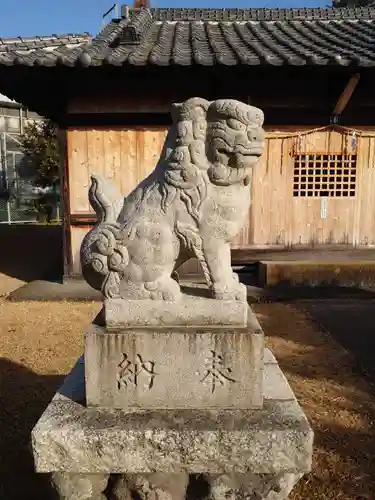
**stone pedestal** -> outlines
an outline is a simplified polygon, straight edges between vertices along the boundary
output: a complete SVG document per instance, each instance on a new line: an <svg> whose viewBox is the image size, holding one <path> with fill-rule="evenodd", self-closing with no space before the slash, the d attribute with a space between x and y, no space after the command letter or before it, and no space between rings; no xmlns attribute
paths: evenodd
<svg viewBox="0 0 375 500"><path fill-rule="evenodd" d="M182 327L174 326L161 328L149 327L112 330L102 327L92 326L85 336L86 397L87 405L124 409L166 409L235 408L240 409L261 408L263 403L262 382L264 335L254 314L247 305L247 325L243 327Z"/></svg>
<svg viewBox="0 0 375 500"><path fill-rule="evenodd" d="M182 298L177 302L162 300L107 299L104 302L104 310L105 322L107 330L132 327L155 327L159 328L165 326L170 327L174 326L181 327L196 327L221 326L246 327L248 315L248 307L246 299L246 288L243 289L244 295L243 300L216 300L211 298L211 294L206 285L198 284L181 287Z"/></svg>
<svg viewBox="0 0 375 500"><path fill-rule="evenodd" d="M310 470L312 453L313 433L286 380L271 353L265 349L264 356L263 389L264 403L261 409L170 409L158 410L146 409L118 410L85 406L84 362L81 358L32 431L32 441L36 472L53 473L52 478L61 498L72 500L104 499L109 475L115 474L109 494L118 499L130 498L130 491L135 489L142 499L184 499L187 482L192 480L192 474L202 474L207 487L207 497L218 500L244 498L271 500L286 499L293 486L303 474Z"/></svg>
<svg viewBox="0 0 375 500"><path fill-rule="evenodd" d="M107 299L104 303L104 326L92 326L85 335L86 401L88 406L128 410L137 409L244 409L261 408L263 403L262 382L264 334L253 312L246 302L241 300L217 300L210 298L207 287L195 285L185 288L181 301L174 303L160 300L137 300Z"/></svg>

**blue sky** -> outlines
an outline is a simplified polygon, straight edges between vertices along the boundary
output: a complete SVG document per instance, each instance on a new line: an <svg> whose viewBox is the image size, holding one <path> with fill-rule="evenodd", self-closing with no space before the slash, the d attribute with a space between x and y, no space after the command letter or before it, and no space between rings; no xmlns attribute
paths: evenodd
<svg viewBox="0 0 375 500"><path fill-rule="evenodd" d="M78 33L87 31L94 34L101 28L101 16L113 5L114 0L0 0L0 37L47 35L54 33ZM218 8L229 7L238 8L261 7L277 7L281 8L290 7L324 7L331 2L319 0L263 0L256 3L244 0L186 0L182 2L177 0L154 0L151 6L156 7L214 7Z"/></svg>

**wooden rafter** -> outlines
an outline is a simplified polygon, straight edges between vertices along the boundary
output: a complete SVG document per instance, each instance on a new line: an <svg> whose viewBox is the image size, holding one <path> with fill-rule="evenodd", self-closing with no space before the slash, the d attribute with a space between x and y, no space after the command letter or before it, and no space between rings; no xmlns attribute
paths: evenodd
<svg viewBox="0 0 375 500"><path fill-rule="evenodd" d="M344 90L340 96L333 111L332 116L336 117L340 116L346 107L353 93L359 82L360 78L360 74L359 73L352 75L349 81Z"/></svg>

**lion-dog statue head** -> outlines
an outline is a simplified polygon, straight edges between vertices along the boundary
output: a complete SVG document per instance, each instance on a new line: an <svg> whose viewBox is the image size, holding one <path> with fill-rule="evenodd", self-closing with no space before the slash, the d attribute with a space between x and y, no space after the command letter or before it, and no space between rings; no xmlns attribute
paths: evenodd
<svg viewBox="0 0 375 500"><path fill-rule="evenodd" d="M209 174L210 179L214 184L225 185L243 181L249 176L249 171L257 162L263 151L265 136L262 126L264 119L263 112L259 109L234 100L223 100L212 101L208 109L207 115L206 151L208 162L210 163Z"/></svg>

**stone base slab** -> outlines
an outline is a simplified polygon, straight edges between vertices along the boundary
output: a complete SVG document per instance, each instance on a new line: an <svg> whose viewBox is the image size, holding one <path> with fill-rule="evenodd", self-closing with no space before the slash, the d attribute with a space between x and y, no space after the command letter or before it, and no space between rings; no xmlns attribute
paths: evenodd
<svg viewBox="0 0 375 500"><path fill-rule="evenodd" d="M183 500L187 498L199 500L205 499L210 500L286 500L295 485L304 474L301 473L261 474L249 473L245 474L199 475L199 481L186 473L168 474L161 473L137 474L124 474L113 476L109 483L109 474L80 474L56 472L52 474L52 482L59 495L60 500L107 500L105 492L111 500L130 500L135 497L144 500Z"/></svg>
<svg viewBox="0 0 375 500"><path fill-rule="evenodd" d="M266 350L265 363L264 407L258 410L154 410L124 411L84 407L84 364L81 358L47 408L32 432L32 442L36 472L56 472L82 475L95 474L139 474L160 472L165 474L200 473L211 475L220 475L235 472L239 474L263 474L278 475L293 474L297 476L308 472L311 468L313 432L302 410L298 404L287 382L270 353Z"/></svg>
<svg viewBox="0 0 375 500"><path fill-rule="evenodd" d="M105 323L108 329L119 329L119 328L152 326L156 327L165 326L183 326L187 327L206 326L246 326L247 320L248 306L245 292L243 301L237 300L219 300L210 298L208 288L200 283L194 285L182 287L183 294L181 300L174 302L147 299L143 300L109 299L104 300L104 309Z"/></svg>
<svg viewBox="0 0 375 500"><path fill-rule="evenodd" d="M93 406L122 409L161 409L234 408L241 409L260 408L263 403L262 395L264 334L253 312L249 309L249 324L247 328L143 328L123 330L116 332L108 331L102 327L92 325L85 336L86 400L88 406Z"/></svg>

